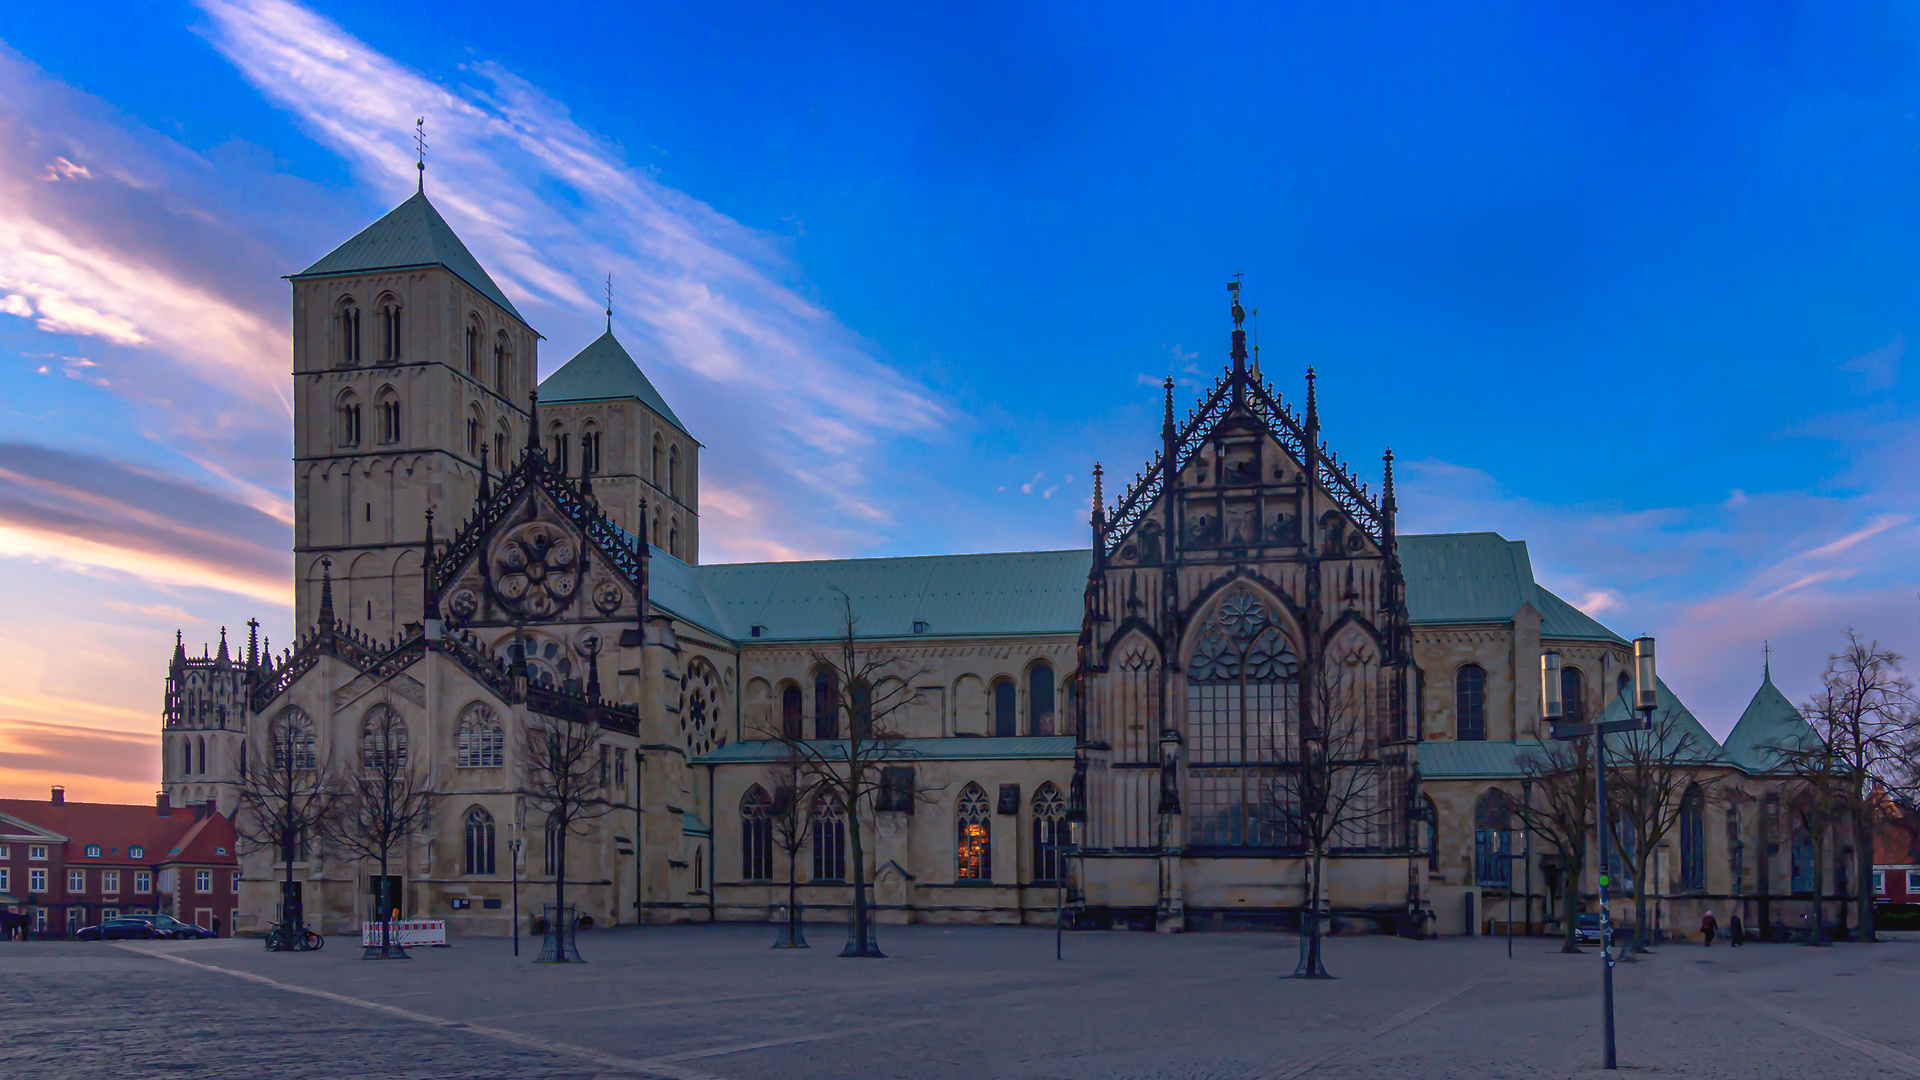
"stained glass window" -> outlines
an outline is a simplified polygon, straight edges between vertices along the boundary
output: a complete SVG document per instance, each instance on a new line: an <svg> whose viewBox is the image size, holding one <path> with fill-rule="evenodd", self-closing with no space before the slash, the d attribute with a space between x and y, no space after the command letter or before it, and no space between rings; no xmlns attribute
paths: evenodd
<svg viewBox="0 0 1920 1080"><path fill-rule="evenodd" d="M1297 735L1298 699L1298 660L1289 642L1272 622L1262 602L1248 590L1238 589L1223 599L1212 623L1203 633L1187 666L1187 734L1190 841L1198 846L1275 846L1289 842L1275 801L1285 797L1279 766L1291 759Z"/></svg>
<svg viewBox="0 0 1920 1080"><path fill-rule="evenodd" d="M741 802L742 846L742 874L744 879L752 881L772 879L773 873L772 842L772 799L762 787L756 784L749 788Z"/></svg>
<svg viewBox="0 0 1920 1080"><path fill-rule="evenodd" d="M836 802L823 796L817 802L812 824L812 848L813 866L812 881L840 881L845 879L845 851L846 839L844 813Z"/></svg>
<svg viewBox="0 0 1920 1080"><path fill-rule="evenodd" d="M1032 823L1032 851L1033 880L1038 881L1053 881L1058 879L1067 842L1065 815L1065 801L1057 787L1048 781L1036 790L1031 801Z"/></svg>
<svg viewBox="0 0 1920 1080"><path fill-rule="evenodd" d="M956 808L957 852L957 880L991 880L991 808L984 790L977 784L970 783L962 792Z"/></svg>
<svg viewBox="0 0 1920 1080"><path fill-rule="evenodd" d="M1486 672L1479 665L1469 664L1460 668L1456 675L1456 738L1463 741L1486 740L1485 711Z"/></svg>

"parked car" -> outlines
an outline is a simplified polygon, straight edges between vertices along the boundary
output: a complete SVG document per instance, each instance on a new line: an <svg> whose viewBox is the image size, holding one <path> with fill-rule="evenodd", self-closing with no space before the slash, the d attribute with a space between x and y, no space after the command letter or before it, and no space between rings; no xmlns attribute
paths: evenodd
<svg viewBox="0 0 1920 1080"><path fill-rule="evenodd" d="M1597 913L1583 913L1576 916L1576 940L1580 943L1601 944L1601 916Z"/></svg>
<svg viewBox="0 0 1920 1080"><path fill-rule="evenodd" d="M135 939L152 939L160 935L149 922L131 918L114 918L97 925L80 928L75 933L75 939L85 941Z"/></svg>
<svg viewBox="0 0 1920 1080"><path fill-rule="evenodd" d="M191 939L210 938L215 936L212 931L192 924L186 923L165 914L140 913L120 917L122 918L142 921L154 928L154 937L176 939Z"/></svg>

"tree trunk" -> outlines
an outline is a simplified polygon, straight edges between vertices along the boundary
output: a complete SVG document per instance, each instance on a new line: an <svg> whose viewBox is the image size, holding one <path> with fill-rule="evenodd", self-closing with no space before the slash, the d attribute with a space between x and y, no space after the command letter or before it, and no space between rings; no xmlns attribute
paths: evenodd
<svg viewBox="0 0 1920 1080"><path fill-rule="evenodd" d="M852 928L855 936L843 951L842 956L864 957L873 955L868 946L868 922L870 915L867 909L864 876L864 850L856 801L854 805L848 808L847 819L852 851L852 883L853 897Z"/></svg>
<svg viewBox="0 0 1920 1080"><path fill-rule="evenodd" d="M1854 898L1858 931L1856 941L1877 942L1874 921L1874 899L1872 883L1873 836L1870 814L1863 798L1852 810L1852 823L1855 836Z"/></svg>
<svg viewBox="0 0 1920 1080"><path fill-rule="evenodd" d="M1563 953L1581 953L1577 933L1578 881L1583 860L1576 855L1571 866L1565 871L1563 882L1565 917L1563 928Z"/></svg>
<svg viewBox="0 0 1920 1080"><path fill-rule="evenodd" d="M1323 845L1316 845L1309 862L1306 919L1302 937L1303 953L1294 977L1303 978L1330 978L1322 963L1320 900L1324 871Z"/></svg>
<svg viewBox="0 0 1920 1080"><path fill-rule="evenodd" d="M1812 935L1810 943L1817 946L1829 945L1825 932L1823 901L1824 892L1823 883L1824 874L1825 830L1822 815L1815 814L1814 819L1815 825L1812 838L1813 854L1812 881Z"/></svg>
<svg viewBox="0 0 1920 1080"><path fill-rule="evenodd" d="M566 931L570 928L565 916L564 889L566 874L566 837L569 831L563 827L557 831L559 848L556 854L555 909L553 917L549 923L549 932L555 933L557 946L554 962L567 962L569 958L566 952Z"/></svg>
<svg viewBox="0 0 1920 1080"><path fill-rule="evenodd" d="M788 916L789 943L798 942L799 919L796 905L797 901L797 851L789 851L789 893Z"/></svg>
<svg viewBox="0 0 1920 1080"><path fill-rule="evenodd" d="M390 955L391 947L391 924L390 915L392 907L391 898L388 892L390 885L388 874L388 853L386 848L382 847L379 861L380 879L380 887L379 892L381 907L379 914L382 927L381 938L381 953L383 957Z"/></svg>
<svg viewBox="0 0 1920 1080"><path fill-rule="evenodd" d="M1635 900L1636 922L1632 952L1651 952L1648 937L1647 899L1648 883L1646 871L1650 856L1649 845L1643 841L1638 846L1635 858Z"/></svg>

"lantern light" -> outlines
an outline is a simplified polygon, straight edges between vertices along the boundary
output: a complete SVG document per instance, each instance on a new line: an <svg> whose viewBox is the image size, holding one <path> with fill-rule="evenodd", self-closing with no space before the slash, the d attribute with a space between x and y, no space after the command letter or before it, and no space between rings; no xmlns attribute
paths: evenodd
<svg viewBox="0 0 1920 1080"><path fill-rule="evenodd" d="M1541 657L1542 718L1550 723L1560 720L1564 714L1561 675L1561 657L1557 650L1546 650Z"/></svg>
<svg viewBox="0 0 1920 1080"><path fill-rule="evenodd" d="M1634 640L1636 708L1641 711L1652 711L1658 707L1657 681L1655 655L1655 639L1650 636L1642 636Z"/></svg>

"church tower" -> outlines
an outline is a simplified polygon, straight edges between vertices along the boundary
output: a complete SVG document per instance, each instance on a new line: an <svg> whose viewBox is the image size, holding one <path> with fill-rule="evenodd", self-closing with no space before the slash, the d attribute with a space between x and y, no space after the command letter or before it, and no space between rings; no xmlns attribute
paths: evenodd
<svg viewBox="0 0 1920 1080"><path fill-rule="evenodd" d="M483 467L499 477L525 445L539 334L531 328L438 212L422 190L291 280L293 286L296 627L313 627L319 611L323 561L331 566L336 612L346 627L382 641L398 636L421 618L425 515L433 507L449 526L467 516L476 501Z"/></svg>

